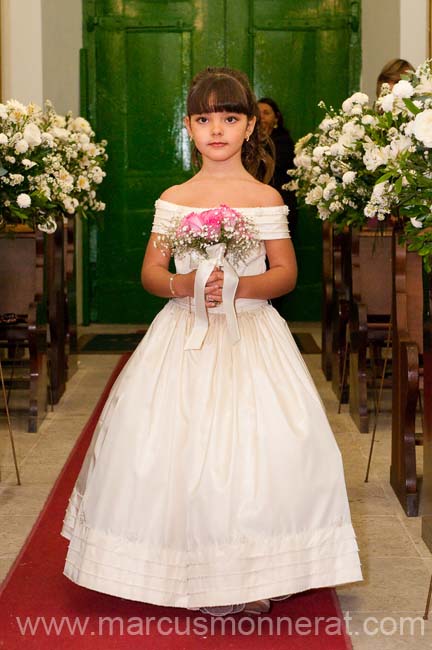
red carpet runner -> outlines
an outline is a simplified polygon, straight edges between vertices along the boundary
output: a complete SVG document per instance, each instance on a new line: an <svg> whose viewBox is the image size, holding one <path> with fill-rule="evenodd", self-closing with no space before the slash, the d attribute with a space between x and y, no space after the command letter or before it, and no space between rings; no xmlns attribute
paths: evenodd
<svg viewBox="0 0 432 650"><path fill-rule="evenodd" d="M57 650L73 648L79 650L133 650L137 648L152 650L195 650L206 647L212 650L260 649L265 650L349 650L352 646L346 634L338 601L333 589L325 589L307 592L288 600L273 604L271 614L260 618L240 615L224 618L214 618L182 609L166 608L124 600L81 588L68 580L62 574L67 545L67 541L59 536L67 502L99 416L112 384L129 356L124 355L111 376L95 409L76 444L22 550L4 583L0 596L0 649L11 650L25 646L30 649Z"/></svg>

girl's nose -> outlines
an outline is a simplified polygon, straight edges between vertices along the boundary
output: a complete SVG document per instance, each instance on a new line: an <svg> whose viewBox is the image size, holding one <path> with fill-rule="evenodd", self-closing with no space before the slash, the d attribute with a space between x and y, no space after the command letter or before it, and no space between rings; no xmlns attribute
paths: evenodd
<svg viewBox="0 0 432 650"><path fill-rule="evenodd" d="M218 120L214 120L212 123L212 133L214 134L218 134L222 133L222 123Z"/></svg>

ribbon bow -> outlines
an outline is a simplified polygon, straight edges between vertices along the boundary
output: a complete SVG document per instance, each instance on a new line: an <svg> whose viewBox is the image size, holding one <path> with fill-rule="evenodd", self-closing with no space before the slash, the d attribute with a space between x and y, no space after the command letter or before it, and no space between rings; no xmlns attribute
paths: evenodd
<svg viewBox="0 0 432 650"><path fill-rule="evenodd" d="M186 342L184 350L193 350L200 349L208 330L208 316L205 304L205 285L215 266L222 268L224 272L224 283L222 292L222 296L228 331L232 343L236 343L240 338L240 336L234 304L234 299L239 279L237 273L233 267L224 256L226 248L225 243L221 243L210 246L206 249L207 258L200 262L196 273L194 286L195 306L195 319L193 329Z"/></svg>

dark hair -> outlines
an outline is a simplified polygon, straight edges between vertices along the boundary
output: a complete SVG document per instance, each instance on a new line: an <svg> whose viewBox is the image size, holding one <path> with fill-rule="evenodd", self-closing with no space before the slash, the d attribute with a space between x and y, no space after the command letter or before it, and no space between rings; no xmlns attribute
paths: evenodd
<svg viewBox="0 0 432 650"><path fill-rule="evenodd" d="M414 71L414 68L407 60L395 58L387 62L382 69L377 79L376 93L377 97L380 95L383 83L396 83L401 79L401 75L409 71L409 70Z"/></svg>
<svg viewBox="0 0 432 650"><path fill-rule="evenodd" d="M223 67L209 67L198 73L192 81L187 100L187 112L189 117L195 114L218 112L232 112L246 115L248 119L255 117L259 123L259 112L255 96L251 89L247 75L240 71ZM245 140L242 149L242 162L247 171L259 180L269 182L273 176L274 168L274 147L269 137L261 133L260 129L256 127L250 136L248 141ZM201 166L201 157L194 144L192 155L193 164L199 167Z"/></svg>
<svg viewBox="0 0 432 650"><path fill-rule="evenodd" d="M258 104L260 103L264 103L270 106L275 114L277 119L277 124L279 125L275 128L278 129L284 129L284 123L283 116L276 102L272 98L268 97L263 97L258 100Z"/></svg>

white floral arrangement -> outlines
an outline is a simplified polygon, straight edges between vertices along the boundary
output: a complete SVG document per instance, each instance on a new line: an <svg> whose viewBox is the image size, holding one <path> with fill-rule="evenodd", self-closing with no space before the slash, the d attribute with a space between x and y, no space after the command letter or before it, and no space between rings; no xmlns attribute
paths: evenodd
<svg viewBox="0 0 432 650"><path fill-rule="evenodd" d="M316 132L309 134L297 142L295 148L294 169L288 172L295 179L284 187L297 191L297 195L308 205L316 207L320 218L343 226L348 225L361 226L370 218L375 216L380 220L385 218L385 214L379 210L374 213L367 208L376 183L382 174L378 167L378 161L374 156L374 150L386 143L386 127L375 110L369 104L369 99L366 94L357 92L343 102L342 106L338 111L320 101L320 107L327 111Z"/></svg>
<svg viewBox="0 0 432 650"><path fill-rule="evenodd" d="M54 214L61 212L66 216L78 215L85 218L99 213L105 209L105 204L97 199L97 190L105 175L103 169L107 156L105 151L106 141L98 143L94 140L95 134L87 120L80 117L74 118L70 112L65 116L58 115L50 102L46 102L44 110L35 104L24 105L18 101L10 100L0 106L0 230L20 224L24 224L49 233L57 229Z"/></svg>
<svg viewBox="0 0 432 650"><path fill-rule="evenodd" d="M414 71L408 72L391 88L385 83L374 107L370 105L368 96L363 93L356 93L344 101L339 111L320 104L327 112L316 133L309 134L296 143L295 170L287 170L294 180L285 187L294 190L304 202L317 208L318 216L342 227L352 225L358 227L372 223L398 220L409 249L417 251L424 259L426 270L432 269L432 62L428 60Z"/></svg>

